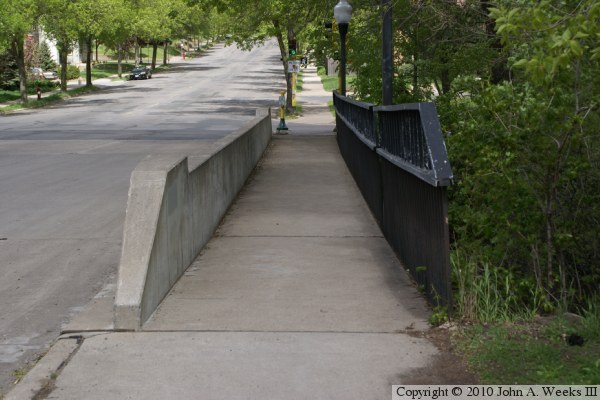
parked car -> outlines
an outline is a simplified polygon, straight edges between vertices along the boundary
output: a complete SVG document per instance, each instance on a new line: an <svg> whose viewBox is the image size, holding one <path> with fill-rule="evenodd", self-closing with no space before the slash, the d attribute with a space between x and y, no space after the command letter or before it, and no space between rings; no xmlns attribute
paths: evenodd
<svg viewBox="0 0 600 400"><path fill-rule="evenodd" d="M31 74L34 79L42 79L53 80L58 79L58 75L56 71L44 71L40 68L31 68Z"/></svg>
<svg viewBox="0 0 600 400"><path fill-rule="evenodd" d="M150 67L146 66L137 66L131 70L129 77L130 80L147 79L151 79L152 77L152 71Z"/></svg>

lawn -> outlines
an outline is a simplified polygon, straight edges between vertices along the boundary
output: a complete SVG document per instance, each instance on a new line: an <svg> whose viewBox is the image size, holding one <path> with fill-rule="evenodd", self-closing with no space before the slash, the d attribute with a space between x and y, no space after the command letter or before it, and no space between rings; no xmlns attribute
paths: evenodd
<svg viewBox="0 0 600 400"><path fill-rule="evenodd" d="M46 93L57 89L59 87L55 81L50 81L44 80L38 81L34 80L32 81L28 81L27 90L29 96L35 96L37 87L39 85L42 93ZM20 100L20 93L18 89L16 90L0 90L0 103L15 101Z"/></svg>
<svg viewBox="0 0 600 400"><path fill-rule="evenodd" d="M94 65L92 69L92 79L96 79L105 78L109 77L118 73L118 64L115 62L107 62L105 63L99 63ZM122 72L124 76L132 69L134 65L132 64L122 62ZM82 77L85 76L85 72L82 72Z"/></svg>
<svg viewBox="0 0 600 400"><path fill-rule="evenodd" d="M97 88L93 87L82 87L70 90L66 93L58 93L52 94L39 100L31 97L27 103L17 103L10 105L6 107L0 108L0 113L8 112L18 110L24 109L39 108L47 105L53 103L67 99L73 97L98 90Z"/></svg>
<svg viewBox="0 0 600 400"><path fill-rule="evenodd" d="M511 323L482 325L478 324L464 329L455 338L458 347L465 357L472 371L478 375L482 384L531 384L596 385L600 384L600 318L596 315L591 315L577 322L569 321L562 317L542 317L530 322ZM583 339L583 344L575 343L568 338L574 334Z"/></svg>
<svg viewBox="0 0 600 400"><path fill-rule="evenodd" d="M318 67L317 72L321 79L322 84L325 91L330 91L338 90L339 84L339 80L338 76L332 76L326 75L324 67ZM352 85L357 75L352 74L348 74L346 80L347 88L350 92L352 89Z"/></svg>
<svg viewBox="0 0 600 400"><path fill-rule="evenodd" d="M98 46L98 54L104 58L108 57L111 60L108 62L116 62L117 58L117 54L114 50L107 48L103 45ZM146 46L141 48L141 56L143 63L150 64L152 60L153 49L152 46ZM169 44L167 52L167 57L181 56L180 50L175 46ZM159 45L157 48L157 56L156 60L157 64L161 64L164 57L164 47ZM133 62L134 58L134 53L132 49L123 55L123 61ZM193 57L197 52L188 52L188 57ZM204 43L201 48L206 50L207 46ZM96 54L94 49L93 58Z"/></svg>
<svg viewBox="0 0 600 400"><path fill-rule="evenodd" d="M303 79L304 71L300 71L297 75L296 86L296 93L300 93L302 91L303 87Z"/></svg>
<svg viewBox="0 0 600 400"><path fill-rule="evenodd" d="M0 90L0 103L17 100L21 97L20 96L19 91L12 91Z"/></svg>

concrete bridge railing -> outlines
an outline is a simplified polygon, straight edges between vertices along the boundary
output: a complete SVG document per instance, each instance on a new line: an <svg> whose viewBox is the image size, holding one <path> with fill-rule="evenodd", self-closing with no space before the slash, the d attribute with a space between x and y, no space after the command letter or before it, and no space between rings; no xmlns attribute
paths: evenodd
<svg viewBox="0 0 600 400"><path fill-rule="evenodd" d="M242 127L219 141L213 146L214 150L190 172L187 157L153 156L141 162L132 173L124 228L123 243L114 309L114 327L118 330L139 330L211 237L232 202L257 164L270 141L272 130L270 111L257 110L257 116Z"/></svg>

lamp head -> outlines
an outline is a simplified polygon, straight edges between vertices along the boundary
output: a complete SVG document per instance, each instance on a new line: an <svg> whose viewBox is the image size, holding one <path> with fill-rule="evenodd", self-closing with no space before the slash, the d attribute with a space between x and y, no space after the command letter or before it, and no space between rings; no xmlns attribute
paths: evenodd
<svg viewBox="0 0 600 400"><path fill-rule="evenodd" d="M347 24L350 22L352 12L352 8L350 4L345 0L340 0L338 4L334 8L334 16L336 21L338 25Z"/></svg>

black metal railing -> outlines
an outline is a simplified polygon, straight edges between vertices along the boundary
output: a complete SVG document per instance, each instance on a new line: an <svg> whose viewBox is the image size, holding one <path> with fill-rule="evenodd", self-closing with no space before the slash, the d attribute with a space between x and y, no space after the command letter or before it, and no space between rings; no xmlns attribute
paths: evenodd
<svg viewBox="0 0 600 400"><path fill-rule="evenodd" d="M434 186L448 186L451 182L452 174L436 110L434 104L428 102L376 107L372 108L378 119L378 130L380 134L379 154L397 164L401 168L409 171L423 180Z"/></svg>
<svg viewBox="0 0 600 400"><path fill-rule="evenodd" d="M451 184L452 174L434 103L421 103L376 107L370 104L352 100L334 93L337 132L340 151L383 232L404 267L410 270L411 274L433 304L451 306L452 301L450 269L446 187Z"/></svg>
<svg viewBox="0 0 600 400"><path fill-rule="evenodd" d="M382 189L379 157L375 151L378 141L373 110L373 105L348 99L334 92L334 105L337 111L336 116L337 138L339 147L342 154L352 154L352 157L344 157L349 169L372 212L379 224L382 218Z"/></svg>

